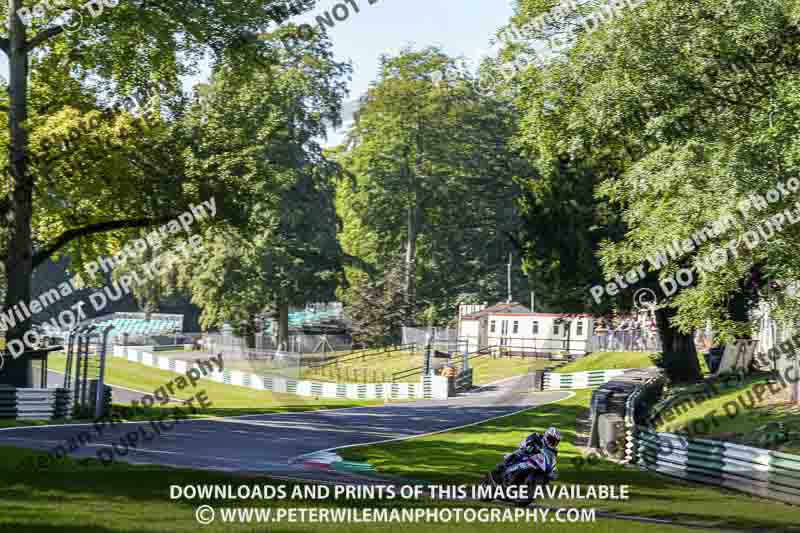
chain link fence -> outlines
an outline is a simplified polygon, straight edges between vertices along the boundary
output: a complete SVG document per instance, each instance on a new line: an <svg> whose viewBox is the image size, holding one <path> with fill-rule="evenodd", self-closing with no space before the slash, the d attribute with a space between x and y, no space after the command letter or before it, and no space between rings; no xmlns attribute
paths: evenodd
<svg viewBox="0 0 800 533"><path fill-rule="evenodd" d="M290 334L286 346L279 347L276 336L265 334L256 335L253 339L251 346L244 338L228 333L210 333L202 335L199 342L200 346L207 351L216 353L221 351L234 357L247 357L260 354L267 355L274 353L288 353L300 355L317 355L325 357L331 354L351 352L354 348L352 338L345 334Z"/></svg>
<svg viewBox="0 0 800 533"><path fill-rule="evenodd" d="M458 330L447 328L435 328L437 327L424 328L402 327L402 345L414 344L418 347L426 347L429 335L432 336L432 349L437 351L450 353L459 351L464 348L463 340L459 341Z"/></svg>
<svg viewBox="0 0 800 533"><path fill-rule="evenodd" d="M660 337L656 331L649 328L637 328L639 329L617 330L612 330L599 334L594 334L591 339L588 352L643 352L660 351L662 348Z"/></svg>

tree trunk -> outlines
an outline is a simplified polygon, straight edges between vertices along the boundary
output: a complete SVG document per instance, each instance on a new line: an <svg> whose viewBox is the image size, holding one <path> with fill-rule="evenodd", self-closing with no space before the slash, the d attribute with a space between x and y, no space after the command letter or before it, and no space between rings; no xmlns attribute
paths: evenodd
<svg viewBox="0 0 800 533"><path fill-rule="evenodd" d="M662 345L662 360L665 371L671 380L678 382L695 382L701 378L701 373L693 335L679 332L671 323L671 319L677 314L673 308L660 308L655 311L656 322Z"/></svg>
<svg viewBox="0 0 800 533"><path fill-rule="evenodd" d="M750 301L752 296L757 296L757 292L753 290L754 295L751 295L745 280L740 285L739 290L735 291L731 294L727 304L727 308L730 319L733 321L746 324L750 323L750 318L749 313L751 305L756 308L758 304L756 299L751 303ZM744 335L742 338L752 339L752 334L747 334L745 338Z"/></svg>
<svg viewBox="0 0 800 533"><path fill-rule="evenodd" d="M416 174L406 162L403 166L403 171L408 180L410 202L407 213L407 235L405 265L404 291L405 301L405 325L412 325L415 306L416 278L416 265L417 243L419 232L419 194Z"/></svg>
<svg viewBox="0 0 800 533"><path fill-rule="evenodd" d="M245 327L244 335L245 345L248 350L252 350L256 348L256 318L255 314L251 314Z"/></svg>
<svg viewBox="0 0 800 533"><path fill-rule="evenodd" d="M289 305L287 300L280 300L277 305L278 309L277 340L278 349L283 350L288 350L289 332L288 313L289 315Z"/></svg>
<svg viewBox="0 0 800 533"><path fill-rule="evenodd" d="M418 236L417 211L416 205L408 208L408 214L407 241L405 263L405 270L404 291L406 302L407 319L406 322L410 324L414 306L415 281L416 245Z"/></svg>
<svg viewBox="0 0 800 533"><path fill-rule="evenodd" d="M5 311L21 302L29 303L31 295L32 259L32 241L31 236L33 180L27 169L28 136L24 126L27 119L28 53L26 47L26 28L16 13L23 5L23 0L10 0L8 16L11 21L9 32L9 161L11 176L11 209L7 227L8 231L7 252L5 263L7 290L3 305ZM21 387L32 387L32 362L23 355L16 359L7 356L0 378L1 383ZM11 327L6 333L6 342L20 338L30 328L31 320L27 319Z"/></svg>

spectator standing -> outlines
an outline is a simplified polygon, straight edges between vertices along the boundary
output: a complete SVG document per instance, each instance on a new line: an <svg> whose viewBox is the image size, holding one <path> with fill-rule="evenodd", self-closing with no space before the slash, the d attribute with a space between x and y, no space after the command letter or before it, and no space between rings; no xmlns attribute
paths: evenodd
<svg viewBox="0 0 800 533"><path fill-rule="evenodd" d="M622 351L627 351L630 346L630 334L629 330L630 326L630 322L627 316L623 316L620 325L620 345Z"/></svg>
<svg viewBox="0 0 800 533"><path fill-rule="evenodd" d="M633 350L642 350L641 341L641 325L637 317L634 316L631 322L631 346Z"/></svg>
<svg viewBox="0 0 800 533"><path fill-rule="evenodd" d="M607 350L608 341L608 329L606 323L605 318L600 318L597 323L594 334L597 340L597 345L600 350Z"/></svg>

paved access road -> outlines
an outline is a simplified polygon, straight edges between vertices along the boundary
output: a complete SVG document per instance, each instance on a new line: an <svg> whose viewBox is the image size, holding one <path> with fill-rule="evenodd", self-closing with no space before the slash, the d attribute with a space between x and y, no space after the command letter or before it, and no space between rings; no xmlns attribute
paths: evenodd
<svg viewBox="0 0 800 533"><path fill-rule="evenodd" d="M446 400L419 401L378 406L297 413L252 415L220 419L183 420L158 436L148 422L133 422L105 428L100 435L90 424L84 425L17 428L0 430L0 445L49 450L84 431L90 431L92 442L72 453L73 457L95 457L99 450L114 449L121 460L137 464L148 463L172 466L231 471L245 471L294 476L303 472L303 467L289 462L301 455L335 447L373 442L434 432L478 422L568 397L568 392L529 392L529 386L525 379L512 379L482 390ZM141 427L153 438L148 442L138 442L136 449L119 443L128 433L135 432Z"/></svg>

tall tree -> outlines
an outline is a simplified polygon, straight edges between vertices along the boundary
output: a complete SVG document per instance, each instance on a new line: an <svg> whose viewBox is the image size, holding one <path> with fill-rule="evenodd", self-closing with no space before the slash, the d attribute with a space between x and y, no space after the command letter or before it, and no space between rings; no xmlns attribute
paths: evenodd
<svg viewBox="0 0 800 533"><path fill-rule="evenodd" d="M167 3L122 3L91 17L80 13L83 1L71 0L55 6L40 2L28 27L18 14L25 6L22 0L10 0L0 48L9 59L8 99L1 111L7 114L9 181L2 191L8 195L0 203L0 214L6 223L3 259L6 282L4 309L31 299L31 274L36 265L77 240L93 243L95 251L106 232L154 225L174 214L173 210L152 212L150 202L139 200L140 210L132 209L133 197L124 197L119 192L133 189L128 172L109 164L115 157L91 159L78 180L66 180L70 186L82 181L86 187L63 187L60 178L52 180L60 187L57 195L44 187L31 163L33 128L69 106L77 107L82 113L104 108L111 99L138 91L178 92L180 77L193 72L204 53L214 54L217 61L230 61L243 68L251 67L260 47L242 46L242 35L263 31L289 14L301 11L309 6L294 2L287 8L275 11L274 6L285 6L285 2L262 0L236 3L214 0L199 5L191 0L178 0ZM24 386L30 384L30 363L24 357L5 364L2 379L6 383ZM182 184L177 188L183 193L180 198L171 197L173 208L179 208L193 198L207 197L216 185L191 187ZM47 220L48 232L34 235L34 226L40 218L36 204L56 197L57 208L45 212L59 221ZM116 200L131 200L125 213L115 211L115 202L104 203L91 195L116 194ZM153 177L146 188L139 189L140 198L157 199L162 189ZM6 332L10 339L17 338L30 326L26 319ZM177 175L164 182L170 189L184 177ZM92 202L92 217L84 216L84 204ZM82 17L82 27L71 34L64 27L74 27ZM156 169L173 170L174 165L155 165ZM149 162L133 158L143 168ZM94 190L89 196L82 195L87 187Z"/></svg>
<svg viewBox="0 0 800 533"><path fill-rule="evenodd" d="M288 338L288 306L331 297L340 280L342 254L336 237L337 225L333 180L337 167L325 158L318 140L325 135L325 123L337 120L349 66L333 61L330 41L321 34L310 35L307 41L293 38L293 28L260 35L260 41L274 44L271 55L265 57L264 70L252 74L233 68L219 68L205 91L206 101L181 123L199 147L191 153L200 175L209 171L208 164L218 168L220 177L250 184L234 225L226 221L205 232L202 261L195 257L176 262L164 276L165 290L187 290L195 303L203 309L201 323L206 328L229 323L252 344L258 318L269 311L277 314L279 344L285 344Z"/></svg>
<svg viewBox="0 0 800 533"><path fill-rule="evenodd" d="M749 228L786 208L790 201L777 202L752 218L740 216L739 204L752 193L764 194L778 183L796 176L796 78L798 29L792 1L761 4L719 1L684 4L654 1L635 8L620 9L618 16L589 33L580 28L581 13L571 13L544 26L537 39L566 27L573 43L529 73L538 80L525 102L524 140L543 166L565 158L589 168L599 184L596 192L621 213L626 229L623 239L611 234L601 246L601 263L607 278L644 264L650 280L666 281L681 268L693 268L693 282L663 302L657 313L668 368L676 379L693 379L700 374L691 333L709 320L724 341L748 335L752 326L747 311L757 298L750 280L754 267L766 264L773 275L797 270L784 251L796 240L796 228L790 227L758 248L748 249L742 237ZM681 243L687 249L661 265L651 260L676 242ZM543 13L543 3L532 0L520 11L530 16ZM705 231L730 214L733 223L724 231ZM711 254L727 254L714 268L704 268Z"/></svg>
<svg viewBox="0 0 800 533"><path fill-rule="evenodd" d="M345 149L338 156L346 175L338 190L338 208L344 224L341 236L345 251L364 260L383 273L391 271L401 248L403 252L406 323L418 322L422 308L428 318L439 317L445 322L455 314L458 293L477 292L489 300L505 294L504 284L490 281L504 276L509 251L516 251L509 235L515 232L513 200L518 191L512 179L518 159L507 143L513 117L512 111L477 92L473 74L437 49L431 48L419 51L405 50L393 57L384 56L378 80L364 97ZM369 283L365 274L354 268L347 269L350 284ZM527 282L522 279L523 292L527 295ZM344 300L351 300L345 290Z"/></svg>

